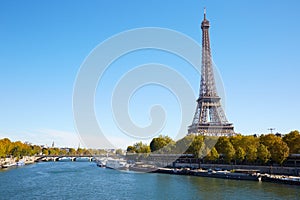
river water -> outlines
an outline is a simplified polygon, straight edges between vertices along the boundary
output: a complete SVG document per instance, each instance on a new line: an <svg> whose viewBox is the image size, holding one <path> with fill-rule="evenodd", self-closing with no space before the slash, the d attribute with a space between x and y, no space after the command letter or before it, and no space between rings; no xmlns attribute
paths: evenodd
<svg viewBox="0 0 300 200"><path fill-rule="evenodd" d="M162 174L152 174L129 172L125 172L97 167L95 163L89 162L44 162L7 170L0 170L0 199L240 199L300 199L300 187L296 186L284 185L269 183L229 180L199 177L181 176Z"/></svg>

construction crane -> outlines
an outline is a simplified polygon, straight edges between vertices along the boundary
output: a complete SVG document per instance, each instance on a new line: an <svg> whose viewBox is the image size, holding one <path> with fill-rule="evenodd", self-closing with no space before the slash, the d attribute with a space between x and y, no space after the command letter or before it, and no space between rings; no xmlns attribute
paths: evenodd
<svg viewBox="0 0 300 200"><path fill-rule="evenodd" d="M271 134L272 134L275 129L276 128L271 128L267 129L270 130Z"/></svg>

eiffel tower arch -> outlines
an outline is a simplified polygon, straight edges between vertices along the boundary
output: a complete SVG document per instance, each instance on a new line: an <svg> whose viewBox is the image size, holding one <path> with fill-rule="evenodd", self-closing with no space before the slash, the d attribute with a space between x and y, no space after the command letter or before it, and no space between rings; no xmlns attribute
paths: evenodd
<svg viewBox="0 0 300 200"><path fill-rule="evenodd" d="M215 81L213 69L212 64L212 59L210 46L209 31L210 26L209 22L206 18L206 11L204 8L204 18L201 24L202 34L202 64L201 73L200 92L199 97L197 100L197 105L195 114L193 120L192 124L188 128L188 134L192 134L208 136L231 136L235 135L233 124L228 122L224 111L221 104L221 98L218 96Z"/></svg>

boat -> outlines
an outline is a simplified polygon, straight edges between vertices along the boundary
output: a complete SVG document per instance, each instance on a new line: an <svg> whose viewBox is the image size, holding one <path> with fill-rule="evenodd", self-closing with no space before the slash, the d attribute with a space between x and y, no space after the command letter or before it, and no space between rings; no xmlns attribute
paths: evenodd
<svg viewBox="0 0 300 200"><path fill-rule="evenodd" d="M285 184L296 185L300 185L300 177L298 176L289 176L279 175L275 175L263 174L262 179L263 182L269 182Z"/></svg>
<svg viewBox="0 0 300 200"><path fill-rule="evenodd" d="M95 160L97 166L103 168L107 167L106 166L107 158L100 158L99 160L99 158Z"/></svg>
<svg viewBox="0 0 300 200"><path fill-rule="evenodd" d="M2 167L3 168L7 168L11 167L16 166L16 163L13 163L7 162L3 164Z"/></svg>
<svg viewBox="0 0 300 200"><path fill-rule="evenodd" d="M129 168L129 164L127 164L127 161L123 159L115 159L111 158L107 160L106 164L106 168L114 169L123 170L127 170Z"/></svg>
<svg viewBox="0 0 300 200"><path fill-rule="evenodd" d="M147 172L147 173L151 172L155 172L159 169L156 166L148 164L145 164L141 162L136 162L136 163L130 166L129 165L129 169L130 171L141 172Z"/></svg>
<svg viewBox="0 0 300 200"><path fill-rule="evenodd" d="M23 161L19 161L14 164L17 166L24 166L25 164L25 162Z"/></svg>
<svg viewBox="0 0 300 200"><path fill-rule="evenodd" d="M260 181L260 175L258 170L248 170L236 169L231 172L226 170L222 170L216 171L217 170L208 169L207 171L205 170L196 170L192 172L196 173L193 175L204 177L221 178L226 179L245 180Z"/></svg>

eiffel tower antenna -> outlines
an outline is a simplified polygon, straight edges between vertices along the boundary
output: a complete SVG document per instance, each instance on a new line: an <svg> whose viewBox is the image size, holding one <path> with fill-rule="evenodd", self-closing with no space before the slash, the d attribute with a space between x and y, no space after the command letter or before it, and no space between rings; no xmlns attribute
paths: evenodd
<svg viewBox="0 0 300 200"><path fill-rule="evenodd" d="M221 105L221 98L218 96L215 81L212 63L212 59L210 46L209 31L210 24L206 17L206 8L204 8L204 18L201 24L202 34L202 66L201 71L200 94L197 100L197 106L195 114L193 120L192 124L188 128L188 134L192 134L208 136L230 136L235 135L233 125L227 121L225 114Z"/></svg>

